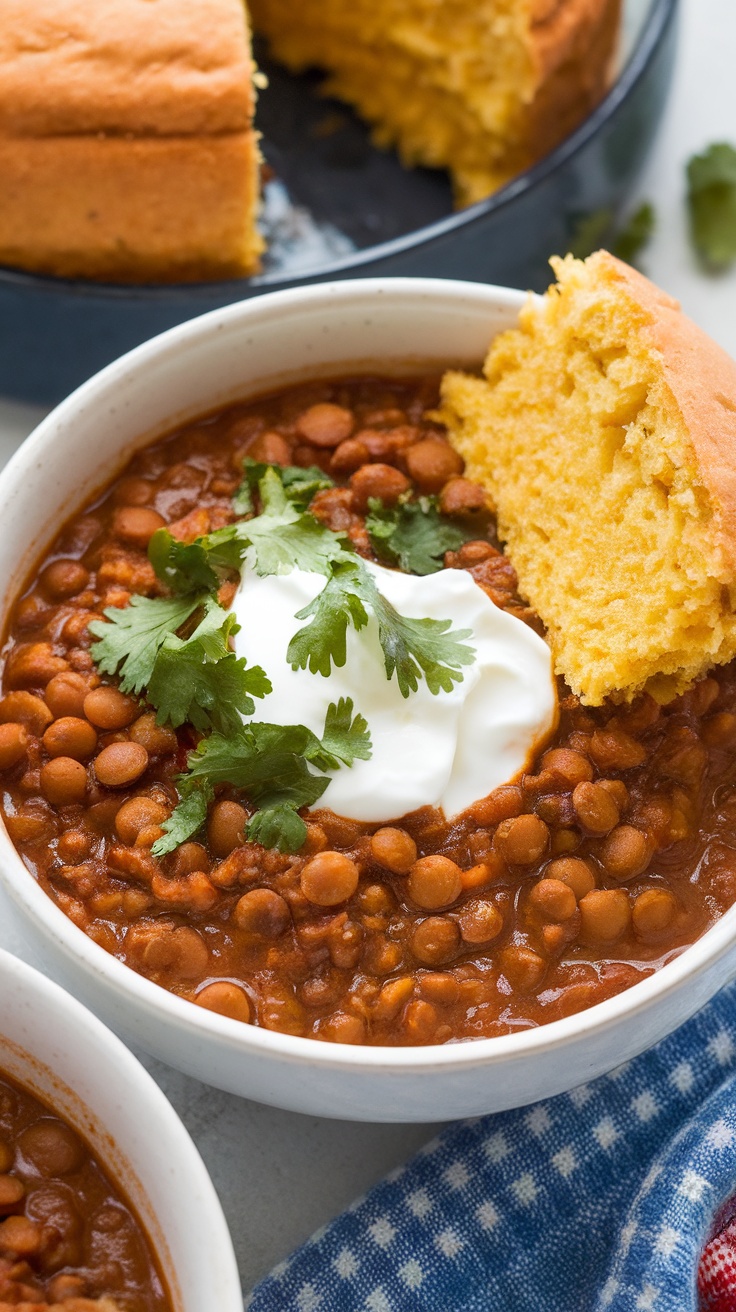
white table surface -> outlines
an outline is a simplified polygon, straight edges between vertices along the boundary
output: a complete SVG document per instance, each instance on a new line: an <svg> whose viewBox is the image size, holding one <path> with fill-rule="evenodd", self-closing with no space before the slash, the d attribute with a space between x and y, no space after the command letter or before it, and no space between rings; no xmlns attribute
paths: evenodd
<svg viewBox="0 0 736 1312"><path fill-rule="evenodd" d="M249 1289L270 1267L431 1136L432 1126L362 1125L309 1118L264 1107L213 1090L146 1057L144 1061L180 1113L204 1157L228 1216L245 1289ZM659 216L656 236L643 261L646 273L681 301L687 312L736 357L736 272L712 278L699 271L686 240L683 164L690 155L716 140L736 141L736 97L733 78L736 61L736 3L732 0L683 0L683 21L678 68L664 126L639 188L638 199L652 200ZM0 465L42 416L43 410L0 399ZM0 945L37 964L16 938L5 900L0 892Z"/></svg>

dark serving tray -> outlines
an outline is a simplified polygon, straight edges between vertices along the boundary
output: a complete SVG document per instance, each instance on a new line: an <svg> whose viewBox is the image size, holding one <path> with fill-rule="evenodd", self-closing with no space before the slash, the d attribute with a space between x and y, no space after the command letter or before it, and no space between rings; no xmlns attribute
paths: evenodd
<svg viewBox="0 0 736 1312"><path fill-rule="evenodd" d="M51 405L117 356L155 334L203 312L266 291L336 278L401 275L453 277L540 290L549 283L548 257L572 249L582 254L605 241L630 193L647 154L664 109L674 61L679 0L629 0L626 8L630 48L611 91L588 119L551 154L483 202L455 212L446 174L403 167L394 153L375 149L364 124L344 105L321 97L317 75L291 76L257 52L270 83L259 99L258 118L266 160L274 177L266 183L263 225L270 246L261 275L218 283L131 287L62 280L0 269L0 393Z"/></svg>

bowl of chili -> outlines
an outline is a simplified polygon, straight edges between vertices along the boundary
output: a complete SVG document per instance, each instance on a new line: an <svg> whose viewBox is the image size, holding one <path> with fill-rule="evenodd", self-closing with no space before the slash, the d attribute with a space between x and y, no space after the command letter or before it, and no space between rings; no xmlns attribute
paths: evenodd
<svg viewBox="0 0 736 1312"><path fill-rule="evenodd" d="M538 749L528 780L559 775L553 791L533 798L521 775L506 782L450 823L433 807L380 824L346 820L299 794L233 786L227 747L244 741L231 707L258 690L235 684L230 706L173 713L171 665L136 683L131 651L113 646L154 604L185 608L165 652L207 664L186 570L205 571L238 532L257 542L256 502L275 496L260 544L281 552L284 528L349 535L368 558L388 543L404 573L465 570L500 609L533 626L474 488L463 477L435 409L439 374L450 365L478 368L493 335L515 322L524 297L506 289L432 279L388 279L328 284L278 293L211 313L139 347L78 390L43 422L0 475L4 535L0 560L6 639L0 737L4 782L0 872L25 927L59 977L126 1037L192 1075L233 1092L307 1113L368 1120L448 1119L520 1105L571 1088L634 1056L692 1014L732 973L736 888L712 808L701 809L697 838L651 871L631 871L624 894L605 864L623 857L595 836L598 812L647 806L647 774L631 760L583 758L574 705ZM732 670L728 667L671 709L712 752L711 795L723 795L729 769L709 721L731 714ZM197 594L229 668L233 584L217 577L217 603ZM210 795L187 789L215 748L221 753ZM574 790L586 814L572 848L558 834L575 828L570 798ZM649 731L644 715L632 731L644 745ZM683 782L681 808L696 806ZM323 761L326 736L310 756ZM349 715L343 732L361 735Z"/></svg>
<svg viewBox="0 0 736 1312"><path fill-rule="evenodd" d="M232 1312L242 1309L242 1297L233 1250L222 1210L201 1158L175 1112L150 1076L120 1042L95 1017L59 987L6 952L0 950L0 989L3 999L0 1040L0 1304L44 1307L80 1298L89 1309L134 1306L146 1312L196 1312L209 1305Z"/></svg>

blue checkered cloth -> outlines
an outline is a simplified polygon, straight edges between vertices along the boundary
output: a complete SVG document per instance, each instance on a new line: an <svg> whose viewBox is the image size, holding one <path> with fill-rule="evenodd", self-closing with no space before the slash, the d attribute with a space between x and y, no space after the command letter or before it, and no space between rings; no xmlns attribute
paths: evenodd
<svg viewBox="0 0 736 1312"><path fill-rule="evenodd" d="M736 986L729 986L693 1019L652 1050L597 1081L535 1106L452 1125L408 1164L391 1175L273 1271L245 1301L249 1312L686 1312L695 1309L698 1255L715 1211L736 1188Z"/></svg>

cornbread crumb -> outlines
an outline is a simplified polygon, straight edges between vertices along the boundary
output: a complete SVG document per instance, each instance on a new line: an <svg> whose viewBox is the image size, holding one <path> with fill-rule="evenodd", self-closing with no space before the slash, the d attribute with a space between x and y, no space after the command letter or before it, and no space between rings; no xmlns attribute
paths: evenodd
<svg viewBox="0 0 736 1312"><path fill-rule="evenodd" d="M680 311L678 304L608 253L601 250L584 262L569 257L552 261L558 280L542 298L530 298L520 316L519 327L498 337L489 351L482 380L453 371L443 381L444 415L452 442L466 460L468 474L486 485L523 594L545 623L557 670L586 704L599 705L609 694L628 701L643 688L663 702L683 691L711 666L731 661L736 650L736 364Z"/></svg>

